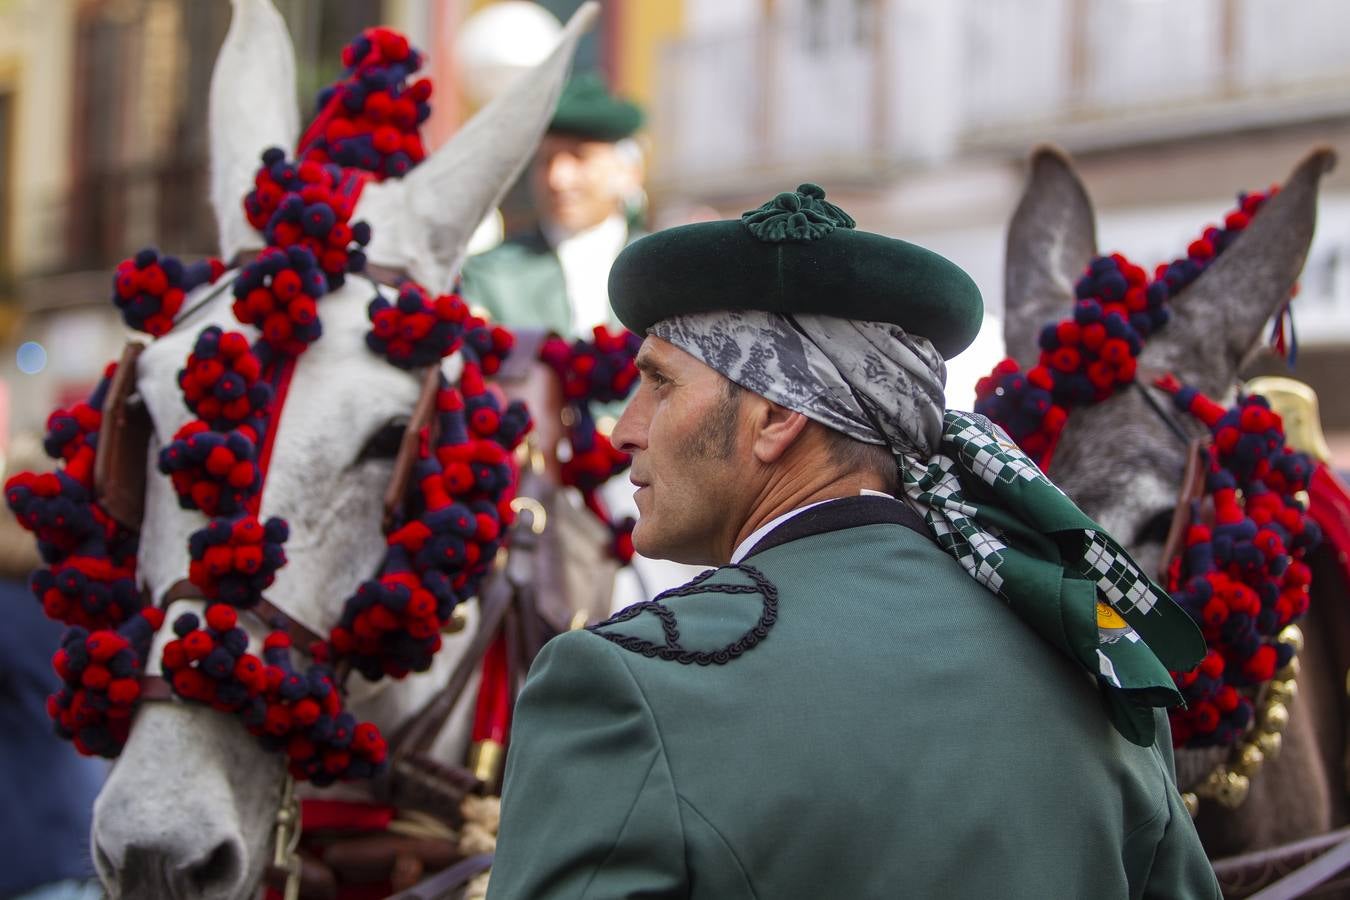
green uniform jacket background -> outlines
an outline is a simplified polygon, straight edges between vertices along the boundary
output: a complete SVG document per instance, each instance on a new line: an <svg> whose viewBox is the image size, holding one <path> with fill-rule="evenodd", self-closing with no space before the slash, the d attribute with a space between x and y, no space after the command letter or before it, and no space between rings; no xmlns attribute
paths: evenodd
<svg viewBox="0 0 1350 900"><path fill-rule="evenodd" d="M536 232L505 242L489 251L467 259L461 275L461 292L469 305L485 307L494 321L509 325L544 328L562 335L571 335L571 316L562 267L558 258L541 233Z"/></svg>
<svg viewBox="0 0 1350 900"><path fill-rule="evenodd" d="M689 665L635 654L592 632L569 632L545 646L521 695L506 775L501 832L490 898L743 898L1020 897L1033 898L1218 897L1217 884L1175 787L1166 718L1159 713L1160 746L1140 749L1117 735L1103 712L1098 690L1082 670L1034 634L930 540L898 524L870 524L801 537L745 560L779 588L778 621L759 645L723 665ZM669 600L684 648L711 650L727 645L754 624L762 609L758 594L703 593ZM664 643L658 618L646 613L605 630ZM711 582L747 583L745 575L725 568Z"/></svg>
<svg viewBox="0 0 1350 900"><path fill-rule="evenodd" d="M572 337L572 319L563 270L556 254L541 232L537 231L509 240L488 251L468 259L463 268L460 288L462 295L471 306L481 306L488 311L493 320L504 324L547 329L563 336ZM629 228L629 242L642 236L640 231ZM616 326L619 320L610 312L609 325Z"/></svg>

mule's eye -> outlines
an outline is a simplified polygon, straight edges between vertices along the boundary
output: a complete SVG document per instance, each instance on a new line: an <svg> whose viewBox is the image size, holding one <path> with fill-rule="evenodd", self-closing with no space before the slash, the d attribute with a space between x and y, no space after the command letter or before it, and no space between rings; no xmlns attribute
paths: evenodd
<svg viewBox="0 0 1350 900"><path fill-rule="evenodd" d="M391 460L396 457L407 428L407 418L396 418L386 423L367 440L356 460L357 464L374 460Z"/></svg>
<svg viewBox="0 0 1350 900"><path fill-rule="evenodd" d="M1163 544L1166 540L1170 531L1175 510L1169 507L1154 514L1141 525L1137 532L1133 544L1137 546L1148 544Z"/></svg>

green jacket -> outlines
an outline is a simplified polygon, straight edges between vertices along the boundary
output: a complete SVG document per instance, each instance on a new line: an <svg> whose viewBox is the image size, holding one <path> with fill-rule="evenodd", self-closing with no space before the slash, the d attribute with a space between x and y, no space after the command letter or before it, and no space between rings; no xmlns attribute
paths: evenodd
<svg viewBox="0 0 1350 900"><path fill-rule="evenodd" d="M470 305L484 307L494 320L509 326L527 326L547 329L566 336L571 332L571 316L561 263L541 232L535 232L509 240L486 252L469 258L462 269L460 293Z"/></svg>
<svg viewBox="0 0 1350 900"><path fill-rule="evenodd" d="M520 697L506 776L500 839L488 896L497 900L524 898L1035 898L1218 897L1217 883L1175 787L1166 719L1160 713L1160 745L1143 749L1122 739L1107 721L1097 688L1080 668L1041 639L926 536L922 522L898 502L856 496L800 513L764 537L745 561L658 603L639 605L590 630L565 634L545 646Z"/></svg>
<svg viewBox="0 0 1350 900"><path fill-rule="evenodd" d="M461 294L471 306L480 306L486 309L494 320L509 326L541 328L570 337L572 318L562 267L554 250L539 230L506 241L493 249L469 258L463 267L460 289ZM644 233L634 227L629 228L629 243ZM610 325L617 325L619 320L610 312Z"/></svg>

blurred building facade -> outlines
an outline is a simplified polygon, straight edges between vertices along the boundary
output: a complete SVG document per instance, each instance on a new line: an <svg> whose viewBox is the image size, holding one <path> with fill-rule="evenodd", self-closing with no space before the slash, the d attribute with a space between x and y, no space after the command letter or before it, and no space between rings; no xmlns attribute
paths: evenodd
<svg viewBox="0 0 1350 900"><path fill-rule="evenodd" d="M996 330L1001 312L1004 229L1020 192L1027 153L1036 143L1054 142L1072 153L1098 207L1100 246L1148 264L1172 257L1230 206L1234 192L1280 181L1310 145L1350 148L1350 60L1339 47L1350 26L1350 7L1337 0L860 0L602 0L602 24L580 49L577 68L603 70L613 87L647 106L652 223L658 227L709 215L733 215L802 180L817 180L868 229L906 237L948 255L968 269L983 288ZM109 300L111 266L147 244L190 259L215 253L214 223L206 199L206 99L212 64L230 19L227 0L0 0L0 414L20 428L38 427L52 404L78 398L126 338ZM454 37L460 22L493 0L276 0L295 38L302 109L339 68L338 49L361 28L379 22L403 29L427 53L437 92L427 133L432 145L447 139L471 111L456 89ZM1326 179L1319 227L1295 307L1302 376L1320 388L1329 426L1350 432L1350 395L1336 388L1350 334L1350 162ZM564 20L582 0L537 0Z"/></svg>
<svg viewBox="0 0 1350 900"><path fill-rule="evenodd" d="M802 180L819 181L865 228L904 237L950 255L977 279L995 318L1001 317L1003 246L1006 226L1021 190L1028 153L1037 143L1052 142L1070 151L1098 208L1100 247L1148 265L1183 254L1188 242L1231 207L1235 193L1280 182L1309 148L1322 143L1350 152L1350 63L1337 36L1350 29L1350 7L1333 0L1183 0L682 0L679 36L664 43L652 79L656 159L650 193L672 223L711 210L733 215ZM1319 387L1328 428L1350 431L1350 397L1339 387L1350 368L1350 164L1343 163L1325 182L1318 229L1294 307L1300 345L1297 375ZM1275 371L1284 363L1265 360L1252 370Z"/></svg>

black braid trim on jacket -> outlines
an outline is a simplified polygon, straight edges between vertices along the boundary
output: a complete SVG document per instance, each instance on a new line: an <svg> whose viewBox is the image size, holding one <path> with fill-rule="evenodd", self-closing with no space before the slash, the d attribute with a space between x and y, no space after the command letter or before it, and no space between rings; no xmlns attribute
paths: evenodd
<svg viewBox="0 0 1350 900"><path fill-rule="evenodd" d="M720 665L727 663L751 649L764 639L777 620L778 612L778 593L776 587L757 569L748 565L735 565L702 573L687 584L663 592L652 600L633 604L604 621L588 627L590 631L629 651L683 664ZM681 646L679 631L674 612L661 602L666 599L700 593L760 594L762 602L761 614L756 624L735 641L716 651L689 650ZM607 633L598 629L631 620L645 611L653 612L661 621L665 642L662 646L635 636ZM735 584L703 585L707 579L723 569L731 569L743 573L754 581L753 585Z"/></svg>

